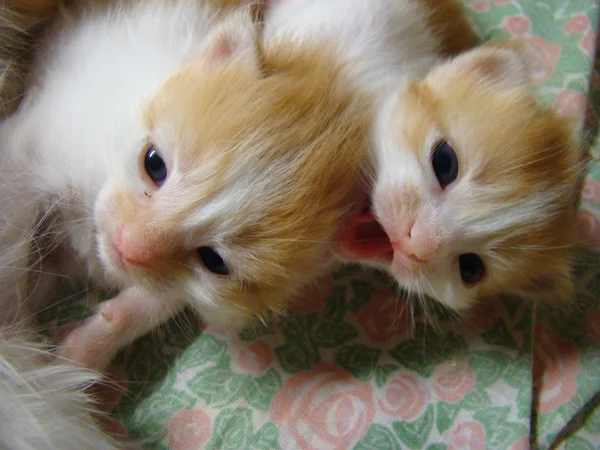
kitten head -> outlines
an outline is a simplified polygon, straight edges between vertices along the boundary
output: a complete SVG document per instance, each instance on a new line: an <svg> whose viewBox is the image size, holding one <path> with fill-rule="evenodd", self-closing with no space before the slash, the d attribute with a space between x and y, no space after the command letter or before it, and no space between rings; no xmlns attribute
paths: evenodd
<svg viewBox="0 0 600 450"><path fill-rule="evenodd" d="M344 215L348 213L364 152L368 113L364 103L349 89L340 70L320 51L295 50L292 56L285 45L261 55L257 49L256 35L249 10L243 8L224 21L207 39L205 44L155 94L143 108L143 132L132 150L131 164L124 173L115 175L104 188L95 207L101 262L120 284L138 284L185 301L198 310L205 319L219 326L241 326L254 317L282 310L291 297L323 271L331 261L331 243Z"/></svg>
<svg viewBox="0 0 600 450"><path fill-rule="evenodd" d="M348 258L365 261L388 269L400 284L410 291L430 295L454 310L464 309L480 298L505 292L541 299L571 299L573 288L571 271L572 247L575 243L575 217L576 187L580 170L580 155L571 125L552 111L541 106L527 88L528 72L523 51L515 43L484 45L434 68L425 79L404 84L382 109L377 121L372 144L375 172L371 211L350 221L341 238L341 253Z"/></svg>

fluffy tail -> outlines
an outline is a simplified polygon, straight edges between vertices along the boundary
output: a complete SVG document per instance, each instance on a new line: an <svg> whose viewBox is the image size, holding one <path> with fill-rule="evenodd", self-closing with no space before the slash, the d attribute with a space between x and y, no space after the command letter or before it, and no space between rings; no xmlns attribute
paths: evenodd
<svg viewBox="0 0 600 450"><path fill-rule="evenodd" d="M93 415L92 402L88 393L91 385L99 379L99 374L68 364L50 362L50 354L45 346L26 334L13 334L0 337L0 448L8 450L78 450L82 449L101 450L111 450L121 448L116 441L102 431Z"/></svg>

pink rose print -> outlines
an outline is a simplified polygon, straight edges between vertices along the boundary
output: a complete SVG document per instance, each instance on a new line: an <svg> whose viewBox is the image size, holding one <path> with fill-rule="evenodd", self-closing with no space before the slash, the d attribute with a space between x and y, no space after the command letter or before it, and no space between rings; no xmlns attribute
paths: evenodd
<svg viewBox="0 0 600 450"><path fill-rule="evenodd" d="M333 290L333 278L328 276L305 288L302 292L298 299L290 304L291 309L298 314L307 314L321 311L332 294Z"/></svg>
<svg viewBox="0 0 600 450"><path fill-rule="evenodd" d="M529 438L526 434L515 441L512 446L510 450L529 450L530 448L529 442Z"/></svg>
<svg viewBox="0 0 600 450"><path fill-rule="evenodd" d="M473 421L471 422L465 422L461 423L452 430L451 435L451 440L446 450L486 450L486 434L481 424Z"/></svg>
<svg viewBox="0 0 600 450"><path fill-rule="evenodd" d="M522 36L526 35L529 31L531 27L531 22L527 17L523 16L512 16L506 18L503 23L503 29L509 33L514 36Z"/></svg>
<svg viewBox="0 0 600 450"><path fill-rule="evenodd" d="M586 210L579 210L577 213L577 218L581 232L587 243L590 249L596 249L600 248L600 223L597 218L596 215Z"/></svg>
<svg viewBox="0 0 600 450"><path fill-rule="evenodd" d="M238 353L234 363L234 366L241 372L256 376L265 373L270 367L273 360L273 355L271 347L265 341L255 341L247 345L242 345Z"/></svg>
<svg viewBox="0 0 600 450"><path fill-rule="evenodd" d="M600 339L600 310L596 310L589 314L586 321L588 330L591 335L596 339Z"/></svg>
<svg viewBox="0 0 600 450"><path fill-rule="evenodd" d="M543 83L552 78L555 72L561 55L562 47L561 45L550 43L538 36L529 36L526 41L531 49L531 54L533 58L532 65L532 81L535 83Z"/></svg>
<svg viewBox="0 0 600 450"><path fill-rule="evenodd" d="M550 413L571 399L577 390L576 376L581 372L580 359L580 352L574 343L559 336L551 328L544 324L538 324L535 330L535 342L533 360L533 376L534 382L539 388L539 411L543 413Z"/></svg>
<svg viewBox="0 0 600 450"><path fill-rule="evenodd" d="M514 1L515 0L492 0L492 3L496 5L501 5L510 3Z"/></svg>
<svg viewBox="0 0 600 450"><path fill-rule="evenodd" d="M428 402L427 394L425 390L422 386L418 377L411 374L396 374L388 380L383 393L378 401L378 405L383 412L389 416L403 420L410 421L419 417L423 412Z"/></svg>
<svg viewBox="0 0 600 450"><path fill-rule="evenodd" d="M357 320L369 339L372 343L381 344L389 342L392 338L400 336L406 336L412 332L412 309L407 303L398 298L398 294L390 290L378 291L369 301L368 303L359 310Z"/></svg>
<svg viewBox="0 0 600 450"><path fill-rule="evenodd" d="M586 99L585 95L577 91L569 89L561 90L556 97L554 104L555 109L563 116L578 119L580 120L584 118L586 103Z"/></svg>
<svg viewBox="0 0 600 450"><path fill-rule="evenodd" d="M578 34L588 29L590 25L590 22L588 17L582 14L574 15L565 26L564 29L568 34Z"/></svg>
<svg viewBox="0 0 600 450"><path fill-rule="evenodd" d="M596 203L600 202L600 182L593 179L586 179L583 185L581 197L584 202L592 203Z"/></svg>
<svg viewBox="0 0 600 450"><path fill-rule="evenodd" d="M439 399L448 403L455 403L461 400L468 394L472 392L475 387L477 378L475 373L466 361L458 361L454 362L450 361L437 366L434 372L433 379L433 383L434 390Z"/></svg>
<svg viewBox="0 0 600 450"><path fill-rule="evenodd" d="M470 4L471 8L476 11L480 12L484 12L490 10L490 6L487 2L483 1L475 1Z"/></svg>
<svg viewBox="0 0 600 450"><path fill-rule="evenodd" d="M353 376L338 366L326 363L320 363L311 370L298 373L287 380L282 388L275 394L271 406L271 420L286 430L279 435L290 442L280 442L282 448L301 448L307 450L315 449L340 450L350 449L365 435L375 416L372 386L368 383L355 380Z"/></svg>
<svg viewBox="0 0 600 450"><path fill-rule="evenodd" d="M483 301L470 309L466 314L466 316L462 322L467 326L479 332L485 332L491 330L496 324L500 318L501 314L501 305L499 299L492 299L490 300Z"/></svg>
<svg viewBox="0 0 600 450"><path fill-rule="evenodd" d="M193 409L189 410L182 410L173 414L168 424L167 441L171 449L176 450L181 450L198 449L203 448L210 438L212 433L212 428L209 416L203 411L199 409Z"/></svg>
<svg viewBox="0 0 600 450"><path fill-rule="evenodd" d="M595 45L595 41L596 37L595 32L591 29L589 29L584 36L580 44L581 48L592 58L594 57Z"/></svg>

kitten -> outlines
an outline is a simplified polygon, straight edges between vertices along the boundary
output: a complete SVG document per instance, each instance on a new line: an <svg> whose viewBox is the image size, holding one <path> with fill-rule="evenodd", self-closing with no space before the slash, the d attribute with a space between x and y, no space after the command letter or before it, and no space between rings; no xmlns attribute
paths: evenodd
<svg viewBox="0 0 600 450"><path fill-rule="evenodd" d="M255 25L249 6L231 12L204 0L81 2L63 19L59 17L36 51L27 94L19 110L0 127L0 138L7 157L3 168L6 191L16 193L7 200L3 238L9 242L22 233L16 256L11 254L17 273L24 259L35 253L35 269L14 295L13 313L20 318L33 314L49 296L57 277L90 281L116 294L66 340L59 354L91 368L104 369L119 348L163 322L188 304L215 326L237 328L285 308L286 303L307 284L323 273L333 260L331 245L344 217L361 206L355 200L370 115L370 102L352 90L345 73L325 49L313 45L291 51L284 40L260 53ZM7 271L2 286L10 289L13 272Z"/></svg>
<svg viewBox="0 0 600 450"><path fill-rule="evenodd" d="M481 298L502 293L518 294L535 299L566 300L573 296L572 251L577 242L575 211L577 182L582 169L580 147L568 120L538 103L528 87L525 51L515 43L488 44L453 58L443 58L470 47L472 34L456 3L427 0L350 0L346 2L283 0L272 3L265 16L265 45L289 35L297 42L333 42L339 59L346 62L362 90L369 93L381 105L371 135L373 183L367 196L372 207L347 221L338 238L338 253L343 260L362 262L388 271L402 287L415 294L431 296L453 310L463 310ZM454 17L455 28L442 20Z"/></svg>
<svg viewBox="0 0 600 450"><path fill-rule="evenodd" d="M324 51L312 46L291 56L284 42L259 55L255 27L248 7L227 15L208 2L183 0L166 3L158 0L84 6L74 19L59 21L36 54L28 94L16 115L3 124L0 135L10 157L5 176L12 188L38 200L32 203L42 220L43 236L37 239L43 254L40 271L91 281L118 294L66 340L61 354L91 368L104 368L119 348L158 325L189 304L209 322L222 327L241 327L257 317L282 310L292 296L326 269L332 260L331 244L343 216L351 211L364 150L370 104L350 89L343 72ZM39 308L31 293L27 293L33 311ZM47 298L49 289L37 289Z"/></svg>
<svg viewBox="0 0 600 450"><path fill-rule="evenodd" d="M511 43L484 45L436 67L424 79L401 84L382 106L376 123L372 145L376 173L371 199L372 211L348 222L343 248L345 256L388 270L401 285L410 291L434 297L453 310L463 311L480 299L504 293L519 295L529 299L557 302L572 300L574 293L573 267L574 249L579 241L575 215L578 183L582 172L582 152L571 121L539 103L529 89L526 53Z"/></svg>

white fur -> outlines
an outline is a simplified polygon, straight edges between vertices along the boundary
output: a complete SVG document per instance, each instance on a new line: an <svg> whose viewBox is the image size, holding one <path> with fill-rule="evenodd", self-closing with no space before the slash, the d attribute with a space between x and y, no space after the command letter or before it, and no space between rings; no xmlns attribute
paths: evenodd
<svg viewBox="0 0 600 450"><path fill-rule="evenodd" d="M326 42L336 48L341 60L347 63L349 70L357 78L357 88L366 90L373 95L378 97L385 94L402 80L416 78L426 74L438 58L437 51L439 44L425 24L427 13L418 1L411 0L275 0L265 14L265 41L268 45L291 36L299 42Z"/></svg>
<svg viewBox="0 0 600 450"><path fill-rule="evenodd" d="M92 414L93 402L86 390L99 379L99 375L91 371L64 363L49 363L51 355L45 346L36 342L31 335L11 331L5 335L0 335L0 448L7 450L77 450L81 449L100 450L109 450L121 448L119 444L100 430Z"/></svg>

